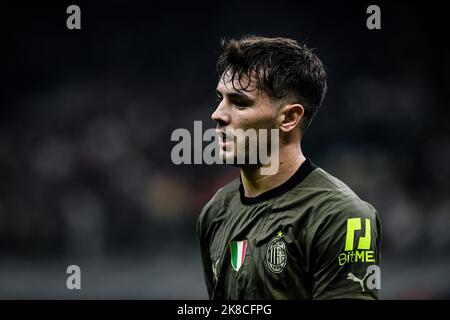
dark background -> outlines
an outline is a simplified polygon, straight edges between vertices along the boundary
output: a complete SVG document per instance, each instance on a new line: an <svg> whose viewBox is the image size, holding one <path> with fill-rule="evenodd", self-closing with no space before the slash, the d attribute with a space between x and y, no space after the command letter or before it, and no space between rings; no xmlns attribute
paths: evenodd
<svg viewBox="0 0 450 320"><path fill-rule="evenodd" d="M193 133L193 120L203 120L204 129L215 126L209 118L215 107L216 65L220 38L240 37L247 34L291 37L314 48L327 67L329 83L328 95L303 142L304 153L317 164L341 179L379 210L383 223L382 280L381 299L427 299L450 298L450 140L448 99L449 73L448 25L443 7L430 1L412 2L286 1L266 2L151 2L124 1L48 3L40 2L1 3L1 13L0 214L0 298L88 298L189 299L206 298L194 224L202 207L219 187L238 175L238 170L226 166L188 165L174 166L169 154L176 143L169 140L174 129L185 128ZM78 264L82 271L82 291L69 291L66 287L66 269L69 264ZM73 3L81 7L81 30L68 30L66 8ZM368 30L366 9L372 3L381 7L381 30Z"/></svg>

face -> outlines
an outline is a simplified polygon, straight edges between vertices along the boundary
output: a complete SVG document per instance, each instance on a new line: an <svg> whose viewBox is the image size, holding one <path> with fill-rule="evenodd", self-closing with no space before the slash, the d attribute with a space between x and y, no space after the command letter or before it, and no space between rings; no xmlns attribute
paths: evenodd
<svg viewBox="0 0 450 320"><path fill-rule="evenodd" d="M218 105L211 117L217 122L217 131L219 138L219 146L224 160L234 160L233 164L237 164L237 150L245 150L245 159L248 164L249 154L258 152L257 147L259 144L259 132L263 129L272 129L276 127L275 120L275 114L273 105L269 97L262 90L258 90L253 81L247 88L245 80L240 80L246 88L244 92L236 79L232 85L229 74L225 74L219 82L216 91L217 91ZM252 145L249 140L243 137L242 133L249 133L253 128L258 143Z"/></svg>

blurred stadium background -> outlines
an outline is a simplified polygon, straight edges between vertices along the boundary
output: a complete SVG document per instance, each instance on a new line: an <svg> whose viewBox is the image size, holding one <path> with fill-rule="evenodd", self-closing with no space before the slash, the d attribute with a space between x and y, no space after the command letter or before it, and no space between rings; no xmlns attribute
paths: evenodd
<svg viewBox="0 0 450 320"><path fill-rule="evenodd" d="M379 210L383 222L382 281L381 299L450 299L450 141L448 97L449 73L448 27L442 8L429 2L365 2L279 1L266 4L262 2L154 3L115 1L91 3L76 1L51 6L40 1L28 4L2 4L1 30L2 84L0 123L0 298L175 299L206 299L195 229L196 219L202 207L218 187L238 175L236 169L223 166L191 165L176 166L171 163L170 152L175 143L170 141L172 130L184 127L193 132L193 120L204 120L204 126L215 126L209 117L215 106L215 65L220 39L251 34L292 37L315 48L327 67L329 76L329 90L325 103L307 134L303 146L306 153L313 161L343 180ZM68 264L78 264L82 271L82 291L70 291L65 288ZM66 7L77 3L81 8L82 30L73 32L66 29ZM382 13L382 30L371 31L366 28L366 7L378 3Z"/></svg>

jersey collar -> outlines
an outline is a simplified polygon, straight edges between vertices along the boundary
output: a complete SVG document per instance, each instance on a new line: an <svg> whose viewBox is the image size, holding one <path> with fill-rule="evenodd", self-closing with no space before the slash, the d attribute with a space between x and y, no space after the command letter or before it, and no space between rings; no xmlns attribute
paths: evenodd
<svg viewBox="0 0 450 320"><path fill-rule="evenodd" d="M292 176L286 181L282 184L255 197L246 197L244 191L241 178L240 179L241 182L239 188L241 203L245 205L249 205L256 204L281 195L287 192L296 186L308 176L317 167L308 157L306 159Z"/></svg>

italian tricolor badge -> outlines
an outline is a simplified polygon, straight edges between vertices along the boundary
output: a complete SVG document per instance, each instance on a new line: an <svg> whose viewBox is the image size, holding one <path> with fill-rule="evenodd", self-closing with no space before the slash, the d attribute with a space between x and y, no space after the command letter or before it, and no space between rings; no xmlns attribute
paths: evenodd
<svg viewBox="0 0 450 320"><path fill-rule="evenodd" d="M231 258L231 264L234 270L238 271L243 264L245 259L247 246L247 240L242 240L244 241L234 241L230 242Z"/></svg>

